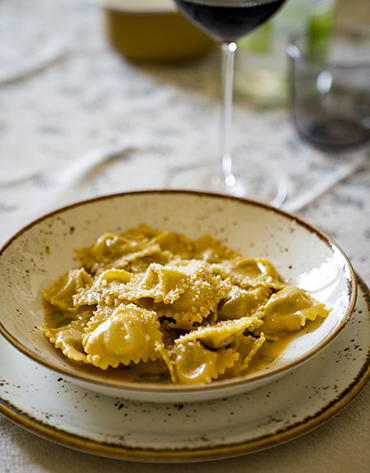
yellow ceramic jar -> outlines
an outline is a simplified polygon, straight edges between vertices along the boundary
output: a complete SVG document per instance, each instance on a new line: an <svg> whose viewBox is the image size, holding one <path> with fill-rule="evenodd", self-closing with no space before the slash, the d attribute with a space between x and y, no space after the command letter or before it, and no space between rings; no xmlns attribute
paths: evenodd
<svg viewBox="0 0 370 473"><path fill-rule="evenodd" d="M195 59L208 53L215 43L207 35L200 31L178 13L172 0L102 0L102 7L104 15L106 33L109 41L116 50L128 58L135 61L173 61Z"/></svg>

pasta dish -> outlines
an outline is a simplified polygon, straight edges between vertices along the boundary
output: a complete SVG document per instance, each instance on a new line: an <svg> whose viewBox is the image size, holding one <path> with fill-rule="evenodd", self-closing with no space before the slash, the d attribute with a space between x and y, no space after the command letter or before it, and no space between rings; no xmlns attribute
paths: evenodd
<svg viewBox="0 0 370 473"><path fill-rule="evenodd" d="M102 370L118 369L127 381L183 384L202 383L244 375L273 362L288 341L309 323L322 321L329 313L324 304L318 302L304 290L284 282L268 260L246 257L207 235L197 240L191 240L183 235L154 230L142 224L123 233L107 233L99 237L93 246L75 250L81 266L63 275L43 292L45 303L45 325L39 328L57 349L72 362L91 365Z"/></svg>

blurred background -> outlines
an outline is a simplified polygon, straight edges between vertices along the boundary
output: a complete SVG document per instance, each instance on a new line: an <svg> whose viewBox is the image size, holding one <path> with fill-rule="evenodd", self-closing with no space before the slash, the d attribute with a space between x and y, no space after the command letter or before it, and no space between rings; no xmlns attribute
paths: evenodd
<svg viewBox="0 0 370 473"><path fill-rule="evenodd" d="M163 187L168 169L175 165L193 161L201 154L218 155L218 143L220 92L220 54L209 39L178 15L171 0L0 0L0 151L2 198L0 210L10 222L3 231L8 236L26 219L21 210L26 192L34 201L29 218L63 203L104 193ZM250 155L263 156L267 164L283 174L289 188L290 202L287 210L298 210L363 162L365 154L335 156L315 150L298 136L290 116L288 90L288 59L285 49L288 36L298 28L312 28L316 31L341 23L370 23L369 0L288 0L278 15L251 36L241 40L236 55L233 139L235 153L247 151ZM181 37L192 38L183 42Z"/></svg>
<svg viewBox="0 0 370 473"><path fill-rule="evenodd" d="M39 192L54 189L63 178L52 172L80 158L86 153L118 142L137 151L136 162L149 156L156 164L154 174L141 173L140 179L127 179L121 172L118 158L114 162L117 172L109 173L103 166L96 170L112 191L164 185L163 171L186 155L189 160L196 152L216 152L219 117L220 81L219 52L204 35L176 15L171 0L62 0L0 0L0 156L3 180L9 185L32 177L28 184ZM249 45L242 40L237 52L235 77L234 144L236 151L247 149L251 154L263 148L267 160L271 159L283 169L293 173L305 172L305 161L310 160L310 168L316 168L323 155L315 153L298 138L290 120L286 73L288 60L285 50L285 41L297 24L312 24L312 13L316 14L316 28L339 23L370 23L369 0L288 0L277 16L262 30L257 30ZM78 192L64 195L67 200L89 196L105 192L105 187L92 179L87 189L81 184ZM134 29L127 25L139 20L137 12L132 16L132 5L157 5L157 11ZM123 54L122 44L126 39L118 26L123 20L127 34L136 38L130 42L131 51ZM139 50L167 56L167 60L132 58ZM265 84L265 69L272 71L272 91ZM128 20L122 17L121 5L129 5ZM191 37L189 42L173 41L176 35ZM300 168L296 169L296 153L300 151ZM165 19L169 3L172 9L169 21ZM159 33L166 34L165 39L158 41ZM296 191L292 182L291 196ZM319 12L324 4L324 16ZM274 84L274 73L279 79ZM155 26L160 17L159 29Z"/></svg>

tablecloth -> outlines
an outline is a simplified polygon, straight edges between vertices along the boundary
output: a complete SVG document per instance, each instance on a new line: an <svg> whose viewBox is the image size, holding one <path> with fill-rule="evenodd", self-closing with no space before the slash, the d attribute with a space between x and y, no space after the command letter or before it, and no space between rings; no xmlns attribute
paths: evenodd
<svg viewBox="0 0 370 473"><path fill-rule="evenodd" d="M167 174L173 166L194 160L200 155L216 153L219 113L220 58L216 49L199 61L167 65L131 63L113 51L105 38L99 5L89 0L1 0L0 5L0 245L33 219L49 211L75 201L104 194L136 190L165 188ZM306 143L296 134L288 108L258 108L237 95L235 99L233 141L235 150L248 153L279 169L288 185L288 198L282 208L292 211L324 231L340 245L365 283L370 284L370 147L338 154L323 153ZM302 437L268 450L236 458L192 464L193 471L273 472L366 473L370 470L370 386L366 385L350 405L327 423ZM164 465L107 459L72 450L33 435L0 415L0 472L15 473L127 471L141 473L185 472L190 466L185 464ZM367 2L358 0L358 11L368 12Z"/></svg>

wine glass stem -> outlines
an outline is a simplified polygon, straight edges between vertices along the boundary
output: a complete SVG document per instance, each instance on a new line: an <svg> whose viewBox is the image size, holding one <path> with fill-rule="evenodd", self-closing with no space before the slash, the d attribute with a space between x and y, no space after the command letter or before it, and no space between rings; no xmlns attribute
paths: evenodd
<svg viewBox="0 0 370 473"><path fill-rule="evenodd" d="M232 119L233 97L233 87L234 65L235 52L237 48L236 42L231 42L229 43L221 43L222 59L223 66L222 69L222 81L223 99L221 123L220 137L221 143L221 155L222 177L227 187L231 187L235 185L236 179L232 170L231 143Z"/></svg>

